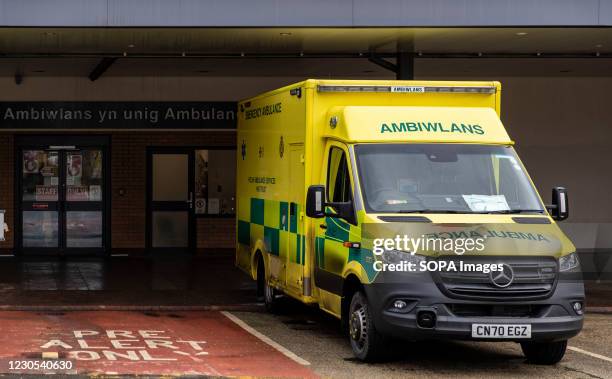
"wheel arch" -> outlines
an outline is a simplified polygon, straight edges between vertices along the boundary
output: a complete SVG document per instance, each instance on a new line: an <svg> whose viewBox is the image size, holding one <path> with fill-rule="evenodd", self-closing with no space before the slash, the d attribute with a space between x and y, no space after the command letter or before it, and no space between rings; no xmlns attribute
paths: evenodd
<svg viewBox="0 0 612 379"><path fill-rule="evenodd" d="M265 247L262 241L258 240L254 245L252 249L251 258L251 275L254 280L257 280L257 273L259 261L259 257L263 260L265 266Z"/></svg>

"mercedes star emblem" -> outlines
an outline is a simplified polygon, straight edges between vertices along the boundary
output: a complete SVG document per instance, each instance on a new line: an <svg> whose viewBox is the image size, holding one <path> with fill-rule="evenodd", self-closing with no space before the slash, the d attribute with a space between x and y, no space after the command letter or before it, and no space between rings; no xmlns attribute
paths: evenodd
<svg viewBox="0 0 612 379"><path fill-rule="evenodd" d="M513 283L514 279L514 273L512 267L509 265L504 263L500 265L502 267L501 271L491 271L490 276L491 283L500 288L505 288L509 286Z"/></svg>

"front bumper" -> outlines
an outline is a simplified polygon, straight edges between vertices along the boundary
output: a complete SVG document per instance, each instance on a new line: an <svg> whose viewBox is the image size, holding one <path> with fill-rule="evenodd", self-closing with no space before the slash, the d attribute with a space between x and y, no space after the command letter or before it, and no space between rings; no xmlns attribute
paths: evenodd
<svg viewBox="0 0 612 379"><path fill-rule="evenodd" d="M576 314L572 307L573 302L580 301L584 303L584 287L582 281L559 281L552 295L546 299L525 301L496 301L496 299L480 300L463 300L450 298L441 291L429 275L418 275L408 282L375 283L365 286L365 290L377 330L386 335L406 339L444 339L477 340L471 337L472 324L531 324L531 341L547 341L566 340L578 334L583 327L583 316ZM467 306L503 306L509 308L529 305L539 310L527 316L458 315L453 311L456 307ZM436 316L435 326L431 328L424 328L417 325L417 315L424 311L434 312ZM393 302L399 299L404 300L408 305L401 313L392 309ZM487 337L486 341L496 341ZM502 339L507 342L513 339Z"/></svg>

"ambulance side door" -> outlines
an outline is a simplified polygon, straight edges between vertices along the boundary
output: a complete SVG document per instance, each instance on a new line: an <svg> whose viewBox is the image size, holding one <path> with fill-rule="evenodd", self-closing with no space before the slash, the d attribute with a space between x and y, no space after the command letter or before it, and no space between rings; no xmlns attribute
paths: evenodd
<svg viewBox="0 0 612 379"><path fill-rule="evenodd" d="M344 246L344 242L350 242L352 225L345 219L328 216L315 221L315 283L317 287L338 296L338 300L342 294L343 279L342 274L349 257L349 248ZM326 158L324 162L324 175L322 179L326 187L326 202L354 202L352 193L353 183L351 175L349 154L345 145L331 141L326 148ZM327 304L333 311L340 304ZM326 213L335 213L329 206Z"/></svg>
<svg viewBox="0 0 612 379"><path fill-rule="evenodd" d="M304 182L305 184L304 148L304 144L289 144L289 172L288 174L290 186L289 190L288 209L286 248L286 284L288 291L299 296L303 294L303 286L304 268L306 256L305 247L304 212L305 193Z"/></svg>

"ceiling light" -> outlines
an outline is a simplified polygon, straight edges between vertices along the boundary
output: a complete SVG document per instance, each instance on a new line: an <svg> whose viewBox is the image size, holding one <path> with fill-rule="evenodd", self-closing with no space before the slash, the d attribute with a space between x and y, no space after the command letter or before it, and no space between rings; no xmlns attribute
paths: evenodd
<svg viewBox="0 0 612 379"><path fill-rule="evenodd" d="M134 44L128 44L127 47L129 48L133 48L137 46Z"/></svg>
<svg viewBox="0 0 612 379"><path fill-rule="evenodd" d="M514 33L518 36L525 36L529 34L526 32L516 32L518 33Z"/></svg>
<svg viewBox="0 0 612 379"><path fill-rule="evenodd" d="M603 47L603 44L599 44L595 45L596 48L600 48Z"/></svg>
<svg viewBox="0 0 612 379"><path fill-rule="evenodd" d="M279 32L280 36L290 36L293 34L290 32L280 32L280 34Z"/></svg>

